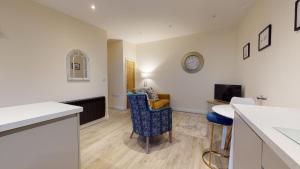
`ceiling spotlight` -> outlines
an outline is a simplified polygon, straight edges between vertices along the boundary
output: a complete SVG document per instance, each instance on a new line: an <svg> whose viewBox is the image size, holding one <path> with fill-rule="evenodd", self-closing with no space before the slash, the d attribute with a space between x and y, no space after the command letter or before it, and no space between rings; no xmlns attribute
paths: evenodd
<svg viewBox="0 0 300 169"><path fill-rule="evenodd" d="M92 5L90 6L92 10L95 10L96 8L96 6L94 5Z"/></svg>

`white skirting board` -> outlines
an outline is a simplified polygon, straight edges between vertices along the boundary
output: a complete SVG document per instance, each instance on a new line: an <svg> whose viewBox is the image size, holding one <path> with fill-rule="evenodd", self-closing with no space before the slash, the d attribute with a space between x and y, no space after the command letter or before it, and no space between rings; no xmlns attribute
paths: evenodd
<svg viewBox="0 0 300 169"><path fill-rule="evenodd" d="M192 113L203 114L207 114L207 110L205 109L200 108L202 109L195 109L180 107L173 107L171 108L175 111L184 112Z"/></svg>
<svg viewBox="0 0 300 169"><path fill-rule="evenodd" d="M114 109L123 111L127 109L127 107L121 106L110 106L111 109Z"/></svg>
<svg viewBox="0 0 300 169"><path fill-rule="evenodd" d="M91 126L106 120L110 117L104 117L102 118L101 118L97 120L84 124L80 126L80 130Z"/></svg>
<svg viewBox="0 0 300 169"><path fill-rule="evenodd" d="M195 109L180 107L173 107L171 108L175 111L183 112L192 113L203 114L207 114L208 110L206 109L201 109L203 108L199 109ZM128 108L121 106L112 106L109 108L118 110L123 111L127 109Z"/></svg>

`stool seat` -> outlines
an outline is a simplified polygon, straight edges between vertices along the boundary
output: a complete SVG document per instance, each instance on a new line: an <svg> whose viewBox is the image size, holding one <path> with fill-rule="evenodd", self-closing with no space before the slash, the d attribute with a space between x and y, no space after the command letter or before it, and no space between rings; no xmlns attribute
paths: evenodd
<svg viewBox="0 0 300 169"><path fill-rule="evenodd" d="M216 113L217 112L210 112L212 113L208 113L207 116L207 120L210 122L218 124L227 126L231 126L233 122L233 120L231 119Z"/></svg>

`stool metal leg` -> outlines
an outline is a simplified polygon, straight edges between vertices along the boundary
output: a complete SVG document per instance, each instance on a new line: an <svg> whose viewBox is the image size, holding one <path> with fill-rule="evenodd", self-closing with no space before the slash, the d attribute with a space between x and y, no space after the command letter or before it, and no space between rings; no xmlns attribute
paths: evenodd
<svg viewBox="0 0 300 169"><path fill-rule="evenodd" d="M222 150L225 150L226 141L228 133L228 127L226 126L221 127L223 128L222 131L221 147Z"/></svg>
<svg viewBox="0 0 300 169"><path fill-rule="evenodd" d="M202 159L205 164L211 169L219 169L217 168L212 166L212 155L215 155L220 157L227 158L230 156L226 155L225 155L217 151L213 150L214 137L214 133L215 123L211 123L210 121L211 127L210 144L209 150L204 152L202 155ZM209 155L209 160L205 160L205 156L208 155Z"/></svg>
<svg viewBox="0 0 300 169"><path fill-rule="evenodd" d="M210 146L209 161L209 167L211 167L212 155L213 148L214 134L214 125L215 124L211 123L211 128L212 132L211 130L211 134L210 138L211 136L210 141Z"/></svg>
<svg viewBox="0 0 300 169"><path fill-rule="evenodd" d="M231 141L232 132L232 128L230 125L228 128L228 132L226 138L225 150L229 150L229 148Z"/></svg>

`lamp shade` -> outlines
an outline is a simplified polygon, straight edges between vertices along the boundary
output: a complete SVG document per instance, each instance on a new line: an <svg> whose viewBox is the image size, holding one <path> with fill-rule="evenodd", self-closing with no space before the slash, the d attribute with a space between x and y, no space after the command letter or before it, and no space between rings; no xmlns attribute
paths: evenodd
<svg viewBox="0 0 300 169"><path fill-rule="evenodd" d="M141 75L141 77L145 79L149 79L151 75L150 73L142 72Z"/></svg>

